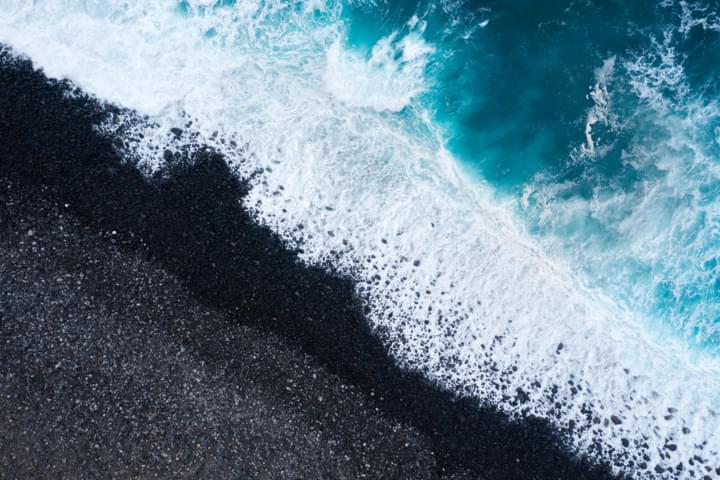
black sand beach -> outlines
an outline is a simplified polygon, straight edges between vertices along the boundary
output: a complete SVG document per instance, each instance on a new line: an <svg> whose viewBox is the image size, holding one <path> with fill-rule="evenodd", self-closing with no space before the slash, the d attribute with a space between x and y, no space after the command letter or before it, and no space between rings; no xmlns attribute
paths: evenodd
<svg viewBox="0 0 720 480"><path fill-rule="evenodd" d="M512 422L504 414L469 399L460 400L426 382L420 374L399 370L366 323L362 299L356 296L352 280L298 263L297 254L268 229L257 224L242 203L249 184L237 176L218 153L199 147L168 158L160 172L149 177L120 156L111 138L105 138L94 127L118 110L75 92L69 83L49 80L28 62L0 51L0 376L0 478L393 478L582 479L611 478L607 468L572 456L548 422L534 417Z"/></svg>

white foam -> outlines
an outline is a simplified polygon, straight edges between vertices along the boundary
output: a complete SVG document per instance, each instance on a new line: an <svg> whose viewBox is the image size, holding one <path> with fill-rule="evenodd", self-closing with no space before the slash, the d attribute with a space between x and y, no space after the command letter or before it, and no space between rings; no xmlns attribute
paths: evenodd
<svg viewBox="0 0 720 480"><path fill-rule="evenodd" d="M651 36L651 48L636 53L624 63L624 67L631 75L630 84L639 98L643 99L659 112L667 112L670 107L668 99L662 92L673 91L680 97L687 95L688 88L685 82L684 69L673 44L673 31L666 31L660 41L655 35Z"/></svg>
<svg viewBox="0 0 720 480"><path fill-rule="evenodd" d="M679 32L686 35L693 29L697 27L710 31L720 31L720 12L713 9L711 5L704 4L704 2L699 2L682 0L678 3L680 7L680 19ZM668 6L672 6L671 2Z"/></svg>
<svg viewBox="0 0 720 480"><path fill-rule="evenodd" d="M423 92L426 87L424 75L428 58L434 49L426 43L419 34L412 32L398 39L398 32L380 39L373 48L368 60L360 53L348 50L342 46L340 41L336 40L328 50L325 77L326 88L338 99L351 106L372 108L378 111L399 112L409 105L413 99Z"/></svg>
<svg viewBox="0 0 720 480"><path fill-rule="evenodd" d="M302 223L306 261L321 262L331 250L346 251L338 266L354 271L372 307L371 320L389 334L386 338L399 361L462 393L488 400L510 413L538 413L563 426L576 421L572 442L586 451L598 440L606 452L649 455L649 464L674 465L697 454L709 460L720 452L720 420L717 416L718 364L713 358L690 356L681 345L659 341L647 334L639 321L597 291L588 290L564 265L548 257L521 227L508 205L500 205L486 186L468 182L436 135L387 112L399 110L391 95L369 103L351 96L364 94L364 87L338 93L328 86L328 67L344 35L337 5L327 4L312 15L278 1L254 2L241 0L233 7L179 16L173 2L147 2L124 0L86 9L83 2L45 2L33 8L1 2L0 39L28 54L52 76L65 76L99 96L152 115L160 136L186 112L207 141L215 130L248 143L248 170L264 166L267 185L257 184L249 199L261 219L291 240L297 224ZM517 387L529 393L529 402L517 406L513 401ZM219 33L210 40L204 35L209 27ZM678 445L675 451L662 449L666 441ZM349 59L350 68L365 68ZM668 407L678 409L668 419ZM655 475L651 469L638 477Z"/></svg>
<svg viewBox="0 0 720 480"><path fill-rule="evenodd" d="M593 125L600 123L605 124L609 124L610 104L610 97L608 88L608 84L613 73L616 58L613 56L604 61L602 66L595 72L596 82L588 94L594 104L588 112L584 130L586 142L580 148L580 155L586 157L591 157L596 154L595 143L592 134Z"/></svg>
<svg viewBox="0 0 720 480"><path fill-rule="evenodd" d="M720 305L715 288L720 197L716 187L720 182L720 169L713 154L712 128L720 116L718 101L693 97L685 79L682 56L676 53L673 38L677 33L667 28L662 43L653 37L649 50L633 53L622 65L626 76L614 82L619 92L625 87L641 100L637 108L629 113L637 118L625 118L614 122L640 124L635 138L631 138L622 153L622 161L639 173L642 180L628 188L621 188L613 181L597 183L589 199L572 193L577 186L571 182L557 183L547 178L538 178L524 189L529 193L520 203L534 217L535 223L545 234L543 241L545 249L559 253L575 265L584 266L594 284L635 310L660 318L652 329L668 335L678 331L692 342L718 352ZM605 118L608 113L595 114L597 100L587 118ZM606 97L610 95L607 89L596 86L594 90ZM609 103L601 100L603 113Z"/></svg>

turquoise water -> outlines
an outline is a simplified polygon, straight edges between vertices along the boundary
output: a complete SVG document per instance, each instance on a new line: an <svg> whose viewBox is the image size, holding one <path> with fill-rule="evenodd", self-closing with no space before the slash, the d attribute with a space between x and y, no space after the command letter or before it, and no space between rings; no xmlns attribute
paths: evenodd
<svg viewBox="0 0 720 480"><path fill-rule="evenodd" d="M627 11L621 3L599 7L572 7L569 2L528 2L471 2L445 12L436 2L394 2L379 16L375 7L351 9L349 42L354 46L369 47L382 36L405 29L410 18L415 15L428 23L423 36L434 45L440 45L429 69L432 87L425 100L436 113L435 118L449 129L449 147L486 179L499 187L513 188L529 180L534 175L547 169L560 170L567 164L569 149L580 141L584 114L590 106L585 97L595 69L610 55L638 46L642 41L639 35L625 33L627 26L618 22L618 18L644 16Z"/></svg>
<svg viewBox="0 0 720 480"><path fill-rule="evenodd" d="M407 1L351 4L346 10L348 46L367 55L381 39L394 35L396 42L415 31L435 49L426 69L427 89L419 100L443 129L448 147L470 173L493 186L500 198L513 198L528 227L551 251L567 259L592 285L607 291L630 309L646 315L650 324L676 332L697 346L716 348L720 343L720 217L719 202L720 117L717 103L720 84L720 10L716 2L619 2L522 1L450 2Z"/></svg>

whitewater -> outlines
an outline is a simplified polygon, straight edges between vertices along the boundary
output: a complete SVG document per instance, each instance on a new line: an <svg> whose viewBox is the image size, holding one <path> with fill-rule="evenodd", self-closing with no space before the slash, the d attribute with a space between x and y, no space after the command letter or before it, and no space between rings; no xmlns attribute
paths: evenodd
<svg viewBox="0 0 720 480"><path fill-rule="evenodd" d="M193 129L201 142L219 149L244 174L258 172L247 202L259 219L301 250L304 262L331 266L358 279L359 293L369 304L371 323L401 366L420 371L443 387L494 405L513 415L537 415L553 421L576 451L612 461L615 469L643 478L701 478L720 467L720 361L714 352L689 347L685 339L654 321L646 309L633 309L633 295L626 299L609 285L622 274L606 269L599 280L578 264L607 266L615 250L571 248L549 212L590 208L579 201L558 203L558 186L537 175L524 184L521 200L498 192L493 185L468 169L447 144L448 131L423 99L436 86L427 69L440 46L425 38L426 20L412 15L402 29L383 36L365 53L347 45L348 4L325 1L214 1L56 0L40 1L0 0L0 41L27 56L50 77L67 78L92 95L146 115L149 121L130 134L126 147L150 172L162 163L162 150L181 147L171 128ZM598 68L587 93L592 103L578 131L577 161L601 155L605 146L598 131L613 131L611 85L613 72L623 60L609 56ZM638 57L623 66L637 75L636 90L665 109L651 75L662 73ZM654 215L652 193L662 194L656 184L625 202L649 202L642 215ZM492 29L492 17L477 17L476 29ZM688 142L689 129L676 129L675 143ZM125 119L119 118L104 127L118 133ZM668 114L666 122L693 122ZM716 166L705 161L702 166L717 176ZM697 108L694 115L709 115L707 109Z"/></svg>

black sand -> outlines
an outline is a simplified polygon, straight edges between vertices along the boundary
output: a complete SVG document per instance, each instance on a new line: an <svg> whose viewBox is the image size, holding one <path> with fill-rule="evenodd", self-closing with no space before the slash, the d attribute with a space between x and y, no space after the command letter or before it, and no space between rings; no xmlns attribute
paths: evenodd
<svg viewBox="0 0 720 480"><path fill-rule="evenodd" d="M609 478L607 469L576 458L563 447L559 435L546 421L532 417L516 423L497 411L453 396L396 367L380 341L370 333L351 280L305 266L272 232L256 224L241 203L248 186L233 173L220 155L201 148L169 159L163 171L149 179L119 156L112 139L104 138L92 127L116 110L82 95L68 96L69 84L48 80L27 61L20 61L0 52L0 171L1 223L0 372L2 376L0 407L0 478L176 478L421 478L564 479Z"/></svg>

